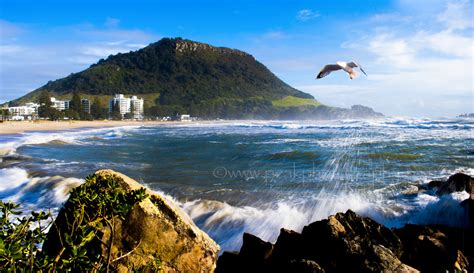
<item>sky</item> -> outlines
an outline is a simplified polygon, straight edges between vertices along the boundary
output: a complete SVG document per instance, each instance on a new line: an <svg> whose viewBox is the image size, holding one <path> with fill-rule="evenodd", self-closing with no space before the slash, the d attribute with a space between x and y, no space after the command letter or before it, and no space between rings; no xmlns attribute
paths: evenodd
<svg viewBox="0 0 474 273"><path fill-rule="evenodd" d="M474 111L474 0L393 0L271 1L222 0L218 1L156 1L89 0L75 1L0 0L0 103L15 99L53 80L84 70L100 59L116 53L137 50L164 37L180 37L219 46L234 48L248 52L291 86L311 94L322 103L333 106L348 107L355 104L367 105L389 116L434 117L450 117ZM352 60L360 63L368 75L351 80L342 71L315 81L315 76L325 64Z"/></svg>

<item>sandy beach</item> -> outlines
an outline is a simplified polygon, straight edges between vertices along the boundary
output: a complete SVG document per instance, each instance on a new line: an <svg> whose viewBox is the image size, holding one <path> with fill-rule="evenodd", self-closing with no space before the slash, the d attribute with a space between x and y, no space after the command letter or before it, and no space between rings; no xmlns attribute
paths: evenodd
<svg viewBox="0 0 474 273"><path fill-rule="evenodd" d="M49 131L62 130L82 128L91 127L113 127L135 125L149 125L172 124L177 122L161 121L113 121L109 120L93 121L53 121L37 120L35 121L8 121L0 123L0 134L16 134L25 132L30 131Z"/></svg>

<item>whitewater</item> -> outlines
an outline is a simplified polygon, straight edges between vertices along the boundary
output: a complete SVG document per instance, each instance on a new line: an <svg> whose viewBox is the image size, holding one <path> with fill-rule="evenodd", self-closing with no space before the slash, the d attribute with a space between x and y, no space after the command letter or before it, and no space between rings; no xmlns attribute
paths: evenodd
<svg viewBox="0 0 474 273"><path fill-rule="evenodd" d="M444 179L458 171L474 176L474 120L465 118L437 119L387 118L374 120L312 121L242 121L220 122L215 124L194 122L175 125L113 127L49 132L35 132L0 136L0 199L21 203L25 213L36 209L51 210L55 215L67 199L69 190L83 182L83 178L98 169L108 168L121 172L176 201L191 217L195 223L219 243L224 250L240 249L242 232L250 232L266 240L274 241L282 227L299 231L306 225L335 213L351 209L390 227L400 227L407 223L432 224L465 225L464 211L457 204L468 197L467 193L455 193L439 197L423 186L431 180Z"/></svg>

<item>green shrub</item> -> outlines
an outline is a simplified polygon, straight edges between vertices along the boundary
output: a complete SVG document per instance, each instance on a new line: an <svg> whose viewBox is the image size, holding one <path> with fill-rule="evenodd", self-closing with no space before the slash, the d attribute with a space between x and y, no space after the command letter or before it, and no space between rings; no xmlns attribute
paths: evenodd
<svg viewBox="0 0 474 273"><path fill-rule="evenodd" d="M47 267L43 260L38 260L35 258L39 251L39 246L44 240L46 236L45 231L50 225L44 222L50 217L50 213L38 212L32 212L30 216L20 217L21 212L17 209L20 207L12 202L4 202L0 200L0 268L8 272L26 271L30 272L40 270Z"/></svg>
<svg viewBox="0 0 474 273"><path fill-rule="evenodd" d="M0 201L0 267L2 271L11 272L107 272L111 269L111 253L115 220L125 218L135 204L148 197L144 188L129 191L120 186L119 181L113 176L104 176L91 175L86 178L86 183L72 190L68 201L58 216L58 220L51 227L49 234L44 233L50 224L45 224L45 220L51 217L50 213L34 212L29 216L20 218L19 206L13 203ZM108 230L111 234L108 238L104 236L104 230ZM43 251L38 247L45 242ZM156 262L159 268L159 261ZM108 241L103 241L105 237ZM105 253L100 250L105 249Z"/></svg>

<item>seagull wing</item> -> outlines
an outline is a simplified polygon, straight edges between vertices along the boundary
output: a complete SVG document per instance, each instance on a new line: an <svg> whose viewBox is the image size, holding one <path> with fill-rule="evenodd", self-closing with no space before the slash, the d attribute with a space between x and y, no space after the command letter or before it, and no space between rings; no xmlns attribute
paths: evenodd
<svg viewBox="0 0 474 273"><path fill-rule="evenodd" d="M351 67L352 68L358 67L360 66L356 63L354 62L350 62L346 64L348 65L347 66Z"/></svg>
<svg viewBox="0 0 474 273"><path fill-rule="evenodd" d="M361 66L355 62L350 62L346 64L352 68L358 67L365 75L366 77L367 75L366 73Z"/></svg>
<svg viewBox="0 0 474 273"><path fill-rule="evenodd" d="M318 79L322 78L330 74L331 72L336 71L342 69L342 67L336 64L331 64L324 66L324 67L319 73L317 76L317 80Z"/></svg>

